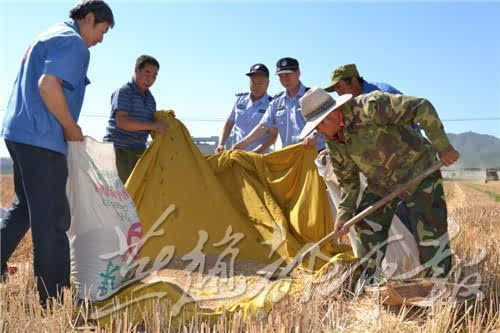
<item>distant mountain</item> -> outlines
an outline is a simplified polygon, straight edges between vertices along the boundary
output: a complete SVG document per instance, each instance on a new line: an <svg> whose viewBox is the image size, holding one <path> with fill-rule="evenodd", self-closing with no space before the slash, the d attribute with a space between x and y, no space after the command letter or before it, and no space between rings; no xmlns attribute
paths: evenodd
<svg viewBox="0 0 500 333"><path fill-rule="evenodd" d="M452 145L460 152L461 156L458 162L452 167L459 168L494 168L492 167L500 168L500 139L494 136L490 135L479 134L474 132L466 132L459 134L447 133L449 139Z"/></svg>

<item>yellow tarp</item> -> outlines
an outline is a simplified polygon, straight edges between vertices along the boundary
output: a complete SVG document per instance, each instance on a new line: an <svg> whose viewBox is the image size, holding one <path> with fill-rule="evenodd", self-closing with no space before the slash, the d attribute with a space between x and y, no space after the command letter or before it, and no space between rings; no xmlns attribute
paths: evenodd
<svg viewBox="0 0 500 333"><path fill-rule="evenodd" d="M307 247L308 243L316 242L332 230L333 224L325 186L314 165L316 151L300 145L294 145L270 154L262 155L240 151L228 151L208 157L203 156L193 142L185 126L176 119L172 111L156 112L156 118L169 124L166 133L157 136L137 164L126 185L137 207L144 234L154 235L143 244L139 253L139 260L150 264L175 250L175 256L186 255L194 261L201 261L203 255L234 256L235 260L249 260L271 265L285 265L292 262L299 252ZM284 279L274 283L257 296L226 305L225 311L242 310L249 313L254 309L268 309L276 290L289 290L290 281ZM175 302L180 297L167 282L147 286L140 286L140 291L133 291L137 286L132 286L120 292L117 297L139 298L145 291L158 293L165 292L165 297ZM334 247L329 242L321 250L326 259L352 260L350 248L343 246ZM316 270L324 265L326 261L314 260L305 265ZM99 304L104 307L112 304L112 299ZM222 313L223 308L206 314ZM183 309L188 312L195 308Z"/></svg>

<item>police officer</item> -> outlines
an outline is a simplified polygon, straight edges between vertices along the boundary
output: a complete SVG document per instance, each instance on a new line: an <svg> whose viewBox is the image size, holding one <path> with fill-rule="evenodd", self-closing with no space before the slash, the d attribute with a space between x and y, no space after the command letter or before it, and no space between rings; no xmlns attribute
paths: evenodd
<svg viewBox="0 0 500 333"><path fill-rule="evenodd" d="M269 70L264 64L258 63L250 67L249 72L245 74L249 76L250 84L250 92L236 94L236 100L230 115L226 121L223 130L220 142L216 150L217 153L223 151L231 132L233 142L237 142L247 136L260 121L267 109L269 104L272 99L267 93L267 89L269 85ZM269 131L259 139L245 147L245 151L252 151L260 153L269 151L269 147L274 143L277 137L277 131Z"/></svg>
<svg viewBox="0 0 500 333"><path fill-rule="evenodd" d="M300 74L299 63L295 58L286 57L278 60L276 67L276 72L285 90L274 96L273 99L258 126L253 129L251 133L234 145L232 149L243 149L257 140L270 131L278 130L283 147L298 143L300 140L299 136L305 124L305 121L302 115L299 100L309 88L306 88L300 81ZM304 143L308 146L316 146L319 151L324 148L324 139L320 136L317 140L315 132L304 139Z"/></svg>

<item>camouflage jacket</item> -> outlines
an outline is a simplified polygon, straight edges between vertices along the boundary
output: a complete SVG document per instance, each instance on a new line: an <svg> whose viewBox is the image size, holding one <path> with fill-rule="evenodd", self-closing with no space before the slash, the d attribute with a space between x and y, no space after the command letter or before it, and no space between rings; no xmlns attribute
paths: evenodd
<svg viewBox="0 0 500 333"><path fill-rule="evenodd" d="M368 186L366 190L382 196L389 194L396 185L401 184L416 176L437 161L436 152L448 149L450 145L442 124L433 105L426 99L402 95L389 94L377 91L369 94L363 94L343 105L344 121L344 127L342 131L345 138L345 144L328 139L327 147L335 173L342 187L343 191L338 213L338 218L346 221L353 217L356 210L356 203L360 189L359 171L367 177ZM431 144L424 138L419 136L411 127L412 124L419 124L431 142ZM418 185L417 183L400 196L404 197L412 195Z"/></svg>

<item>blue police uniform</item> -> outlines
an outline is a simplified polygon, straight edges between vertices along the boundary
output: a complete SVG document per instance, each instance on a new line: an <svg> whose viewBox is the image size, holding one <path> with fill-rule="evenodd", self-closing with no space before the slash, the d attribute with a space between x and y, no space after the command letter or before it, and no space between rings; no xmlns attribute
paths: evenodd
<svg viewBox="0 0 500 333"><path fill-rule="evenodd" d="M234 122L234 125L231 134L231 140L234 142L239 142L244 138L259 124L269 105L272 98L267 94L255 101L252 101L250 93L242 93L236 94L236 100L228 120ZM251 144L244 148L245 151L251 151L263 143L268 139L268 135L266 134Z"/></svg>
<svg viewBox="0 0 500 333"><path fill-rule="evenodd" d="M291 97L284 91L274 96L272 101L269 106L260 123L266 127L274 128L278 129L283 148L284 147L300 142L300 134L306 122L302 115L299 100L305 93L308 89L301 82L297 94L293 97ZM325 145L325 141L323 136L319 134L316 145L318 150L324 149Z"/></svg>

